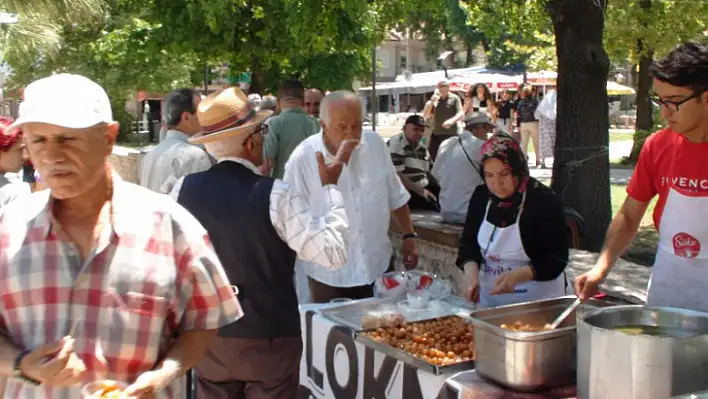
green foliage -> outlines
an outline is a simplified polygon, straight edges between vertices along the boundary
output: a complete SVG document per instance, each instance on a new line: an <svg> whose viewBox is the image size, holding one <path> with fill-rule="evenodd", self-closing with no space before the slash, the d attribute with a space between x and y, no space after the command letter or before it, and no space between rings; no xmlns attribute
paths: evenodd
<svg viewBox="0 0 708 399"><path fill-rule="evenodd" d="M374 44L382 38L388 27L392 26L406 14L407 10L420 0L406 1L383 0L371 2L359 1L281 0L254 0L247 2L240 0L153 0L150 9L150 20L163 25L165 40L181 49L198 53L205 59L227 63L232 74L248 71L253 74L254 85L263 80L264 88L274 86L279 78L285 76L299 76L309 85L330 89L349 87L355 78L365 78L370 66L370 53Z"/></svg>
<svg viewBox="0 0 708 399"><path fill-rule="evenodd" d="M193 53L183 53L171 52L161 47L160 26L145 21L136 14L120 14L120 7L116 5L115 13L109 13L101 23L85 25L75 24L65 26L61 32L62 43L61 51L49 57L45 52L24 53L8 52L6 60L14 71L7 85L11 87L21 87L38 78L59 72L67 72L81 74L94 80L104 87L111 98L116 119L121 122L122 132L126 132L131 128L130 120L125 110L126 102L135 101L138 90L165 92L180 86L190 86L192 70L198 59Z"/></svg>
<svg viewBox="0 0 708 399"><path fill-rule="evenodd" d="M678 44L688 40L694 39L708 28L708 2L699 0L693 1L638 0L625 0L621 1L609 1L606 15L604 35L605 47L612 60L617 63L621 63L628 59L637 64L640 53L653 50L656 57L661 57ZM642 41L642 47L638 46L638 41Z"/></svg>

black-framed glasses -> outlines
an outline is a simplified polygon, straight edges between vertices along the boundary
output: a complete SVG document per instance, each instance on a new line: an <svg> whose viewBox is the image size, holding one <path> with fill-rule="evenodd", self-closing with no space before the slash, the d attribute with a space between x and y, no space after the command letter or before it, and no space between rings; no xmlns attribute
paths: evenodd
<svg viewBox="0 0 708 399"><path fill-rule="evenodd" d="M667 109L672 112L678 112L681 105L685 103L702 95L707 90L702 90L696 92L689 96L679 101L675 101L665 100L661 99L659 96L655 95L651 97L652 101L660 105L665 107Z"/></svg>
<svg viewBox="0 0 708 399"><path fill-rule="evenodd" d="M262 134L260 135L264 136L268 133L269 129L268 125L264 123L263 123L247 136L244 142L252 137L257 134Z"/></svg>

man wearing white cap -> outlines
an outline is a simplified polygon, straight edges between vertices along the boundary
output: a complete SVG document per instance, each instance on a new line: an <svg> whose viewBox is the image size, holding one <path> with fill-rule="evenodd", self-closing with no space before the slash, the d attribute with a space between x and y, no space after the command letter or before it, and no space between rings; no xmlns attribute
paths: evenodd
<svg viewBox="0 0 708 399"><path fill-rule="evenodd" d="M459 136L450 138L442 142L439 148L438 155L431 172L440 185L439 201L443 220L449 223L461 223L465 222L471 196L478 185L483 184L483 180L481 172L481 148L494 126L487 114L478 112L472 112L465 119L465 129Z"/></svg>
<svg viewBox="0 0 708 399"><path fill-rule="evenodd" d="M80 75L60 74L35 81L27 87L16 126L22 126L30 156L49 190L37 192L0 210L0 346L0 374L9 377L4 397L70 399L81 397L81 385L106 378L128 384L126 395L139 398L181 398L181 376L200 360L218 328L242 317L241 307L202 226L171 198L120 180L107 163L118 132L105 91L99 85Z"/></svg>
<svg viewBox="0 0 708 399"><path fill-rule="evenodd" d="M346 263L347 253L345 238L348 222L341 194L336 187L342 168L358 141L351 139L340 146L337 158L326 167L321 153L312 159L318 166L318 184L327 194L327 211L321 215L312 215L307 199L298 189L279 180L261 175L258 169L264 162L263 149L264 135L268 134L268 126L264 122L273 112L254 107L239 88L229 88L210 95L201 102L196 111L204 136L192 138L192 142L205 145L207 151L219 161L208 171L186 176L175 185L172 196L204 224L224 265L230 281L237 289L239 298L244 310L244 317L236 322L221 328L205 357L197 366L197 397L207 399L215 398L294 399L298 396L300 359L302 351L301 324L293 278L296 255L317 264L322 269L337 269Z"/></svg>

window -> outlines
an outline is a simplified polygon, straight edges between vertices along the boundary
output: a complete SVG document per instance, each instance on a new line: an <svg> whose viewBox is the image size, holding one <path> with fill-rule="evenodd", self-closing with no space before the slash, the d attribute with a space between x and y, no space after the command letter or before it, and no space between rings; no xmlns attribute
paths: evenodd
<svg viewBox="0 0 708 399"><path fill-rule="evenodd" d="M400 68L407 68L407 57L405 55L401 55L400 58L400 64L399 62Z"/></svg>

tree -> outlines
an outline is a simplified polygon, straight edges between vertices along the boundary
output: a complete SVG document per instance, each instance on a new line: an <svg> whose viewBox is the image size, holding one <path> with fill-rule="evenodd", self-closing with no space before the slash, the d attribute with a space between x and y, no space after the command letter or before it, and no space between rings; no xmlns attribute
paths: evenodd
<svg viewBox="0 0 708 399"><path fill-rule="evenodd" d="M72 23L81 22L85 24L93 21L100 17L103 10L103 2L99 0L0 0L0 11L15 16L14 21L3 23L0 27L2 34L0 38L0 47L4 56L9 52L15 52L14 57L23 54L41 52L49 56L56 54L61 44L61 37L60 32L62 23Z"/></svg>
<svg viewBox="0 0 708 399"><path fill-rule="evenodd" d="M548 0L546 7L553 23L556 40L558 63L558 86L557 133L552 188L563 197L565 203L578 211L585 219L587 228L583 246L588 250L597 251L601 249L610 217L611 202L609 187L608 131L609 127L606 85L610 62L603 45L604 14L607 0Z"/></svg>
<svg viewBox="0 0 708 399"><path fill-rule="evenodd" d="M641 139L654 130L653 109L650 99L652 80L649 69L655 57L661 57L678 44L695 38L708 28L705 16L708 15L708 2L702 1L628 0L620 2L609 2L605 34L605 43L612 60L617 64L629 59L636 66L637 78L637 117L635 138ZM635 140L635 145L630 158L636 161L643 140Z"/></svg>
<svg viewBox="0 0 708 399"><path fill-rule="evenodd" d="M406 15L406 10L417 1L400 2L392 0L336 2L325 2L318 0L254 0L247 2L239 0L153 0L151 6L151 21L162 25L166 43L199 53L210 61L227 63L232 73L251 72L252 91L258 92L277 83L278 78L290 75L299 77L313 85L325 88L347 88L356 77L365 78L370 67L370 54L373 47L383 36L384 30Z"/></svg>
<svg viewBox="0 0 708 399"><path fill-rule="evenodd" d="M609 70L609 59L603 47L604 15L608 0L512 0L501 2L497 0L478 0L470 4L470 17L475 25L488 37L501 37L505 34L532 42L534 35L553 29L558 67L558 89L557 132L552 187L563 199L565 204L579 212L585 220L586 235L581 243L584 249L597 251L601 248L610 218L609 165L608 155L609 127L606 82Z"/></svg>
<svg viewBox="0 0 708 399"><path fill-rule="evenodd" d="M165 92L179 86L192 86L191 78L193 69L199 63L194 53L171 52L163 48L160 42L160 26L152 24L142 19L137 9L125 2L114 2L107 5L105 17L98 22L86 25L74 24L64 26L59 33L61 38L61 51L50 56L40 51L21 54L10 52L6 60L13 72L7 86L12 87L21 87L38 78L59 72L68 72L82 74L96 81L106 90L112 102L116 120L121 121L121 133L128 133L131 129L131 121L126 112L126 102L134 101L139 90Z"/></svg>

